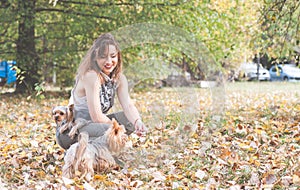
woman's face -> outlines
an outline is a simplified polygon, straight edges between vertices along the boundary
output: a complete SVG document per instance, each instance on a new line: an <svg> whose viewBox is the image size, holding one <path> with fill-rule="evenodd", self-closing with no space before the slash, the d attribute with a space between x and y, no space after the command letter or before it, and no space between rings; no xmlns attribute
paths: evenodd
<svg viewBox="0 0 300 190"><path fill-rule="evenodd" d="M101 68L102 72L106 74L106 75L110 75L110 74L114 69L117 66L118 62L118 52L115 46L110 44L102 56L101 54L100 57L97 59L97 63L100 68Z"/></svg>

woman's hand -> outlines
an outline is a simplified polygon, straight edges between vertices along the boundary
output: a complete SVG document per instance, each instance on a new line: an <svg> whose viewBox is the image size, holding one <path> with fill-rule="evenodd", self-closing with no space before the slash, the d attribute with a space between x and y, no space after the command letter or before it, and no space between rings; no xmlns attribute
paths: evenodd
<svg viewBox="0 0 300 190"><path fill-rule="evenodd" d="M146 134L148 129L147 128L144 123L143 123L141 119L137 119L135 122L134 126L135 128L135 133L139 136L145 135Z"/></svg>

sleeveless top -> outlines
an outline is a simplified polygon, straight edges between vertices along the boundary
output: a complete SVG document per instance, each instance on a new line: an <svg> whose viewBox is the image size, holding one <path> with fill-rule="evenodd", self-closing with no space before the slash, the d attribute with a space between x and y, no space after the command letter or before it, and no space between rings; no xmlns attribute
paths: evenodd
<svg viewBox="0 0 300 190"><path fill-rule="evenodd" d="M100 72L105 81L101 86L99 90L100 100L101 107L102 111L102 113L106 114L114 104L114 99L116 91L117 86L115 82L109 77L105 74L101 72ZM74 103L75 114L75 118L83 118L88 120L92 120L91 119L88 108L86 96L80 97L78 97L75 93L75 89L78 83L79 78L76 78L76 82L74 87L71 92L71 98L70 102Z"/></svg>

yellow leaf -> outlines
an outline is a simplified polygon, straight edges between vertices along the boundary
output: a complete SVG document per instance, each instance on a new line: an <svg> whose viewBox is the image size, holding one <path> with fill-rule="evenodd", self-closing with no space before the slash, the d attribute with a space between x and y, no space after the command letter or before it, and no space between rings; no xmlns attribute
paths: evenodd
<svg viewBox="0 0 300 190"><path fill-rule="evenodd" d="M102 182L107 186L110 187L115 185L115 183L111 181L106 181Z"/></svg>
<svg viewBox="0 0 300 190"><path fill-rule="evenodd" d="M300 185L300 177L298 175L294 174L293 177L293 183L299 185Z"/></svg>
<svg viewBox="0 0 300 190"><path fill-rule="evenodd" d="M96 179L100 181L106 181L107 177L108 176L100 175L96 174L95 176L94 174L94 179Z"/></svg>
<svg viewBox="0 0 300 190"><path fill-rule="evenodd" d="M258 129L253 130L258 134L262 134L262 130Z"/></svg>
<svg viewBox="0 0 300 190"><path fill-rule="evenodd" d="M192 138L198 139L197 138L200 136L196 133L193 133Z"/></svg>
<svg viewBox="0 0 300 190"><path fill-rule="evenodd" d="M249 149L250 147L250 146L244 143L240 143L239 146L244 149Z"/></svg>
<svg viewBox="0 0 300 190"><path fill-rule="evenodd" d="M35 174L40 178L44 178L46 175L44 171L39 171Z"/></svg>

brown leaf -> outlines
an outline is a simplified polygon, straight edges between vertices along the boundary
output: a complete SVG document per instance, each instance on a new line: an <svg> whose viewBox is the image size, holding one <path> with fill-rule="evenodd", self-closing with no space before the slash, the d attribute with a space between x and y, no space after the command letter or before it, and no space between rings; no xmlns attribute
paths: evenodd
<svg viewBox="0 0 300 190"><path fill-rule="evenodd" d="M266 174L263 180L264 184L270 185L275 183L277 179L276 175L272 174L268 174L270 173Z"/></svg>

